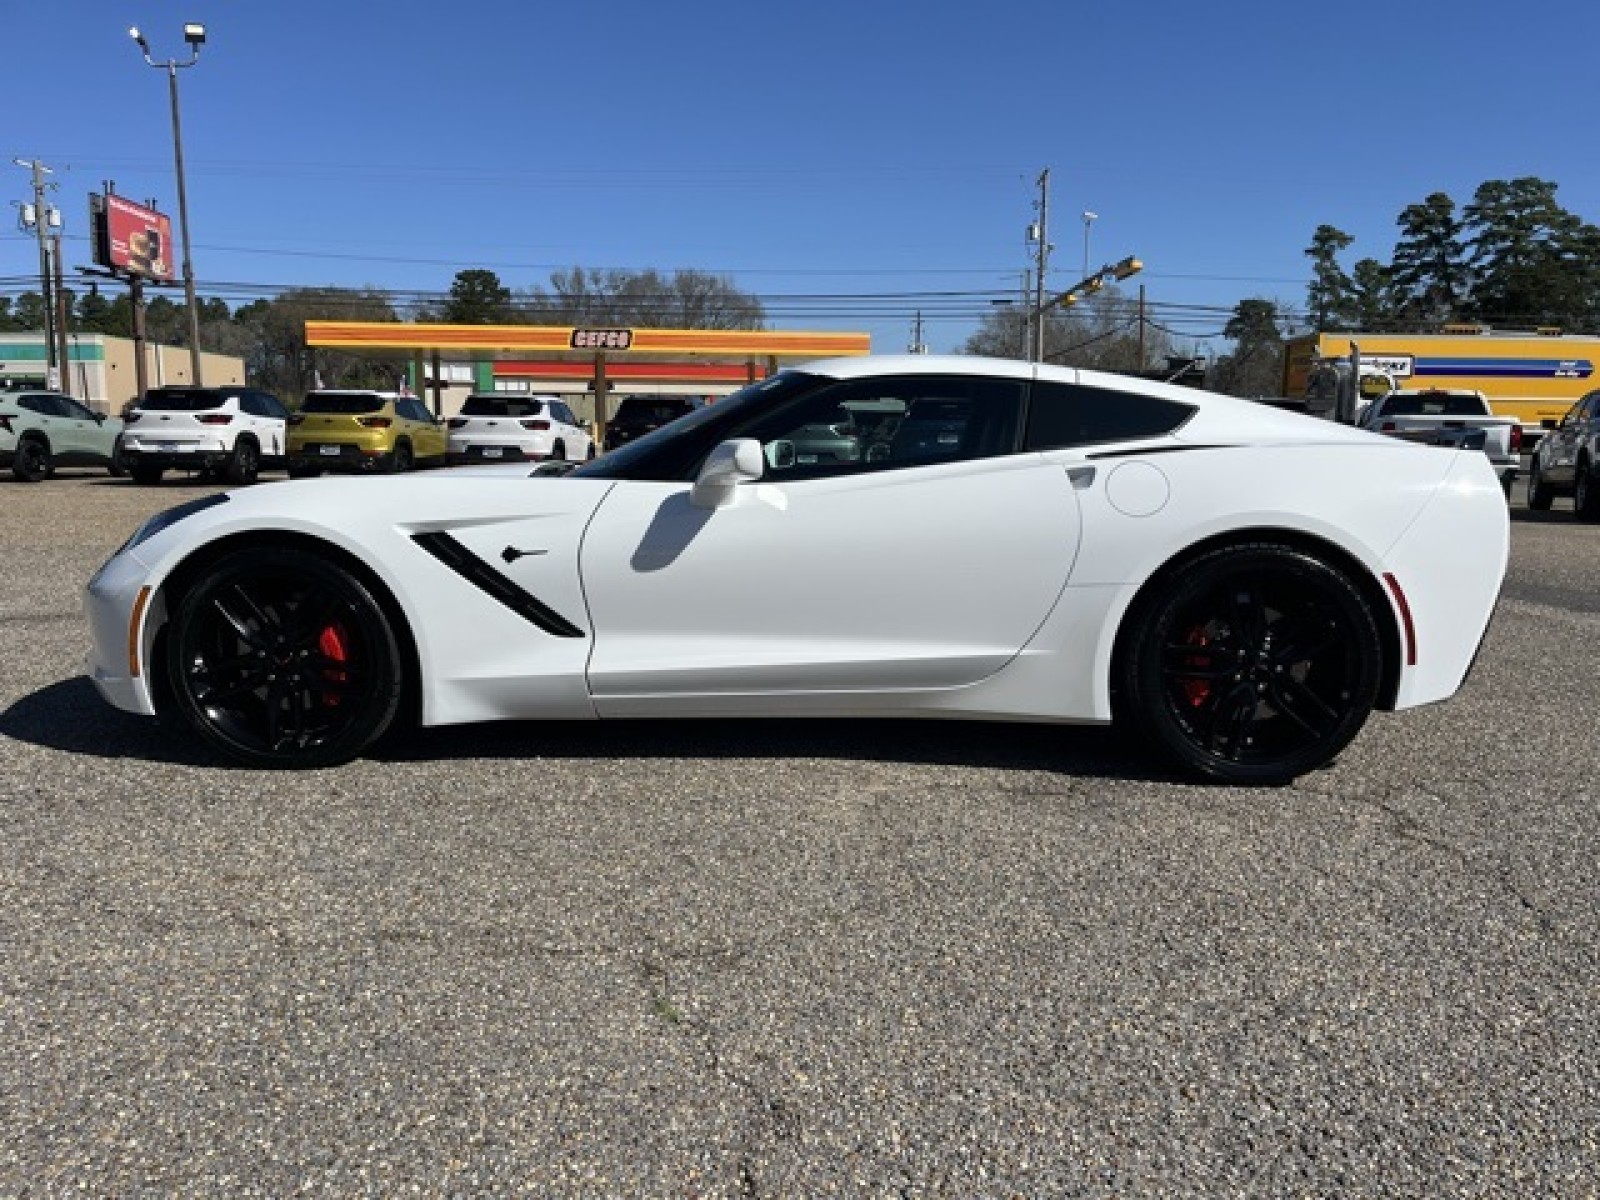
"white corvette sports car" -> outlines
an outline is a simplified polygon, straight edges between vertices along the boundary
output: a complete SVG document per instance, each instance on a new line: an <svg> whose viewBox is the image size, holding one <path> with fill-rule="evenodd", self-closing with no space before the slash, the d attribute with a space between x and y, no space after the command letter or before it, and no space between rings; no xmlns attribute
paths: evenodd
<svg viewBox="0 0 1600 1200"><path fill-rule="evenodd" d="M349 761L400 719L436 725L486 720L776 716L929 717L1127 724L1174 763L1217 780L1276 783L1331 762L1373 711L1445 700L1461 687L1491 617L1508 559L1508 518L1502 489L1483 454L1415 445L1229 397L1089 372L973 357L847 358L784 371L563 476L498 465L415 477L301 480L209 496L153 517L94 575L85 595L95 643L88 670L104 698L125 711L177 714L226 757L261 767L313 767Z"/></svg>

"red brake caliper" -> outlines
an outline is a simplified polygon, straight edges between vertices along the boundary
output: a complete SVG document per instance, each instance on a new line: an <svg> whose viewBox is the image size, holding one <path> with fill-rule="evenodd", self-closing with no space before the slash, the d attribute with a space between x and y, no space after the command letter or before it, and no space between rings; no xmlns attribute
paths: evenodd
<svg viewBox="0 0 1600 1200"><path fill-rule="evenodd" d="M1183 680L1180 685L1189 704L1194 708L1200 708L1210 697L1212 690L1211 680L1201 679ZM1184 644L1203 647L1210 643L1203 626L1196 625L1190 629L1184 639ZM1202 670L1211 663L1210 656L1191 655L1184 658L1184 666Z"/></svg>
<svg viewBox="0 0 1600 1200"><path fill-rule="evenodd" d="M348 650L345 631L340 625L330 624L322 630L318 640L318 649L325 658L337 663L348 662ZM324 672L324 679L331 685L342 685L347 679L346 672L333 668L327 668ZM335 692L325 692L322 697L324 706L333 707L340 703L340 696Z"/></svg>

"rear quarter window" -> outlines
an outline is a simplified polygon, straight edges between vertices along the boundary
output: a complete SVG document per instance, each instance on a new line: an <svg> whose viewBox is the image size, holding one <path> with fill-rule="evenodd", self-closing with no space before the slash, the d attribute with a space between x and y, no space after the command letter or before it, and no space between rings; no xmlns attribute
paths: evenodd
<svg viewBox="0 0 1600 1200"><path fill-rule="evenodd" d="M1045 450L1160 436L1175 431L1195 413L1195 406L1160 397L1073 384L1037 382L1031 387L1025 442L1027 450Z"/></svg>

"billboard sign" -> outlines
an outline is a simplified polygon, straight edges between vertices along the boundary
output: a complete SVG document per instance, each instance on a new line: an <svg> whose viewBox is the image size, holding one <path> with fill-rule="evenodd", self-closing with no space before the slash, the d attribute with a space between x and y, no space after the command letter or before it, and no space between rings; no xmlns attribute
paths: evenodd
<svg viewBox="0 0 1600 1200"><path fill-rule="evenodd" d="M173 280L171 219L151 208L135 204L114 194L91 195L91 226L94 231L94 258L97 263L112 270L163 282Z"/></svg>

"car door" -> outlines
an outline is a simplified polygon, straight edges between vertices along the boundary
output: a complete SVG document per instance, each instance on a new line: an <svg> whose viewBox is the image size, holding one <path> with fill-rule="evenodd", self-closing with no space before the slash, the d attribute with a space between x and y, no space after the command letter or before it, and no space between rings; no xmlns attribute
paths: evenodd
<svg viewBox="0 0 1600 1200"><path fill-rule="evenodd" d="M445 454L447 446L447 432L445 426L440 423L421 400L411 397L405 397L400 400L400 413L410 421L409 428L417 458L436 461Z"/></svg>
<svg viewBox="0 0 1600 1200"><path fill-rule="evenodd" d="M1574 481L1576 459L1582 431L1592 418L1596 401L1600 393L1591 393L1580 399L1563 418L1556 428L1548 432L1542 440L1538 452L1540 456L1540 471L1550 483L1566 486Z"/></svg>
<svg viewBox="0 0 1600 1200"><path fill-rule="evenodd" d="M93 412L70 397L59 395L50 397L61 425L55 442L57 459L68 465L106 462L110 456L109 447L103 447L102 425Z"/></svg>
<svg viewBox="0 0 1600 1200"><path fill-rule="evenodd" d="M892 710L908 692L964 686L991 675L1017 654L1045 618L1066 584L1079 540L1081 517L1066 470L1036 454L1014 453L1022 381L912 376L843 384L808 398L805 407L737 434L761 441L768 468L762 481L739 486L727 507L697 506L689 483L620 482L605 498L585 535L580 565L594 633L588 680L600 715L644 715L667 707L708 712L802 712L820 696L851 692L862 712ZM867 400L899 406L899 436L875 455L848 415ZM856 438L854 458L833 453L824 461L797 451L796 433L822 424L834 430L837 441ZM927 420L916 416L931 401Z"/></svg>

